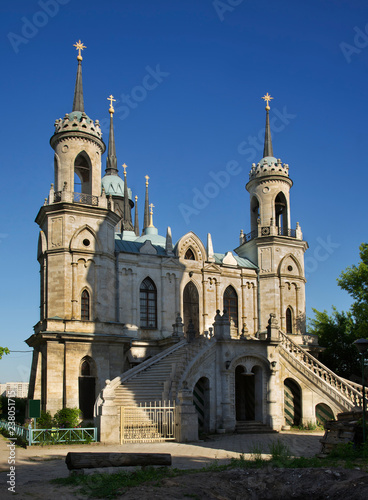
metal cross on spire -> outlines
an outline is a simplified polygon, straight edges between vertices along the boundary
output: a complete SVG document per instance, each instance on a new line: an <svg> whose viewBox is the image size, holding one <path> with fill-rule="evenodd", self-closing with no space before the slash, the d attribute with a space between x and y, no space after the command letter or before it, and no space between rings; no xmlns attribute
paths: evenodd
<svg viewBox="0 0 368 500"><path fill-rule="evenodd" d="M80 61L82 61L81 51L87 48L81 41L80 39L77 43L73 45L79 52L77 58Z"/></svg>
<svg viewBox="0 0 368 500"><path fill-rule="evenodd" d="M146 182L146 186L148 186L148 184L149 176L147 175L145 176Z"/></svg>
<svg viewBox="0 0 368 500"><path fill-rule="evenodd" d="M128 167L125 163L122 165L124 172L124 176L126 176L126 170Z"/></svg>
<svg viewBox="0 0 368 500"><path fill-rule="evenodd" d="M152 202L149 206L150 208L150 215L153 215L153 208L155 208L155 207Z"/></svg>
<svg viewBox="0 0 368 500"><path fill-rule="evenodd" d="M269 101L273 99L273 97L271 97L268 93L267 91L267 94L261 98L266 102L266 110L270 110L269 103Z"/></svg>
<svg viewBox="0 0 368 500"><path fill-rule="evenodd" d="M114 113L113 100L115 103L116 99L115 100L111 94L110 96L106 99L110 101L110 104L109 113L112 114Z"/></svg>

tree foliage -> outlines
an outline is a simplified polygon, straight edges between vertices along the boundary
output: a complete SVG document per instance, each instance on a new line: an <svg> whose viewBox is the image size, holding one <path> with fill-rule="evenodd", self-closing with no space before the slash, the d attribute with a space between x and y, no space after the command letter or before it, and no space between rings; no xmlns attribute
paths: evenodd
<svg viewBox="0 0 368 500"><path fill-rule="evenodd" d="M355 322L355 326L358 332L360 337L366 337L368 334L368 244L364 243L359 246L361 262L357 265L353 265L342 272L337 280L339 286L350 294L354 300L354 301L351 307L351 312Z"/></svg>
<svg viewBox="0 0 368 500"><path fill-rule="evenodd" d="M3 355L5 355L10 354L10 350L6 347L0 347L0 359L2 359Z"/></svg>
<svg viewBox="0 0 368 500"><path fill-rule="evenodd" d="M358 337L353 319L351 313L339 312L333 307L333 311L330 316L326 311L321 312L313 308L315 316L310 322L311 333L317 334L319 338L319 345L325 348L319 357L320 361L327 366L338 375L347 378L353 374L360 375L360 369L359 358L357 350L353 343Z"/></svg>
<svg viewBox="0 0 368 500"><path fill-rule="evenodd" d="M351 266L342 271L337 281L340 288L348 292L354 300L349 312L338 312L334 306L331 316L325 311L313 310L315 317L309 321L311 333L317 334L319 338L319 344L326 349L320 356L320 360L340 376L349 378L352 374L359 376L361 374L359 353L353 343L357 338L368 337L368 243L363 243L359 246L361 263Z"/></svg>

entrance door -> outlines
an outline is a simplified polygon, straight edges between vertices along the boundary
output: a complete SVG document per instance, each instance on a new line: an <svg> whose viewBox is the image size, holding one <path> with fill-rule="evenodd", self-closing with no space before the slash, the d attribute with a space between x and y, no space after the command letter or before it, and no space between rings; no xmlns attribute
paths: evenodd
<svg viewBox="0 0 368 500"><path fill-rule="evenodd" d="M83 415L83 419L93 419L93 411L95 400L95 377L90 377L81 376L79 379L79 407Z"/></svg>
<svg viewBox="0 0 368 500"><path fill-rule="evenodd" d="M289 378L284 380L284 414L285 420L287 425L294 426L300 425L301 421L301 391L299 385L292 379Z"/></svg>
<svg viewBox="0 0 368 500"><path fill-rule="evenodd" d="M209 389L209 380L205 377L201 377L196 384L193 391L193 402L197 412L198 416L198 429L200 434L209 432L210 424L210 412Z"/></svg>
<svg viewBox="0 0 368 500"><path fill-rule="evenodd" d="M235 383L236 405L236 421L255 421L255 378L254 373L247 374L243 366L237 366L235 372Z"/></svg>
<svg viewBox="0 0 368 500"><path fill-rule="evenodd" d="M186 333L188 329L189 321L191 319L193 323L196 334L198 336L200 332L199 327L199 295L196 286L191 282L189 282L184 289L183 296L184 322L184 332Z"/></svg>

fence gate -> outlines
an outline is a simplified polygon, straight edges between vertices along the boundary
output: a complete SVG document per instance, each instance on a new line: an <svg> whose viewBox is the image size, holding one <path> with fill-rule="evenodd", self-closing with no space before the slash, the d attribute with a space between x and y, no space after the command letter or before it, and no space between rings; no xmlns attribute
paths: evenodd
<svg viewBox="0 0 368 500"><path fill-rule="evenodd" d="M142 404L139 406L121 406L121 443L127 443L138 442L143 443L156 442L160 442L168 440L175 440L175 403L169 402L153 402Z"/></svg>

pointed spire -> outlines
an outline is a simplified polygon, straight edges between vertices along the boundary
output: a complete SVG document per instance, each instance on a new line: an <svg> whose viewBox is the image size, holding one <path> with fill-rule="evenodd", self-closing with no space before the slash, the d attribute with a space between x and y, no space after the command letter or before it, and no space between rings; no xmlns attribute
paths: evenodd
<svg viewBox="0 0 368 500"><path fill-rule="evenodd" d="M274 98L272 97L267 93L266 95L262 97L266 102L266 117L265 138L263 155L263 159L265 157L273 157L273 151L271 133L270 129L269 110L270 110L269 101Z"/></svg>
<svg viewBox="0 0 368 500"><path fill-rule="evenodd" d="M207 261L209 262L213 262L215 261L213 247L211 234L209 232L207 235Z"/></svg>
<svg viewBox="0 0 368 500"><path fill-rule="evenodd" d="M134 227L134 231L137 237L139 237L139 226L138 209L138 205L137 200L138 202L138 196L135 196L135 218Z"/></svg>
<svg viewBox="0 0 368 500"><path fill-rule="evenodd" d="M127 179L126 168L127 170L127 166L124 162L123 166L124 172L124 219L123 223L124 231L133 231L133 228L131 216L131 209L129 201L128 192Z"/></svg>
<svg viewBox="0 0 368 500"><path fill-rule="evenodd" d="M145 201L144 216L143 233L141 234L144 234L145 229L150 225L149 206L148 184L149 177L148 175L145 176L146 182L146 188Z"/></svg>
<svg viewBox="0 0 368 500"><path fill-rule="evenodd" d="M169 227L168 226L167 230L165 248L165 250L168 255L173 255L173 250L172 237L171 228Z"/></svg>
<svg viewBox="0 0 368 500"><path fill-rule="evenodd" d="M113 116L114 112L113 101L116 101L112 95L106 99L110 101L110 106L109 110L110 116L110 125L109 138L108 151L106 163L106 175L118 175L116 152L114 135Z"/></svg>
<svg viewBox="0 0 368 500"><path fill-rule="evenodd" d="M82 60L81 51L87 47L83 44L80 40L74 45L78 51L78 57L77 55L78 64L76 81L74 94L73 107L72 111L79 111L84 112L84 100L83 96L82 73Z"/></svg>

